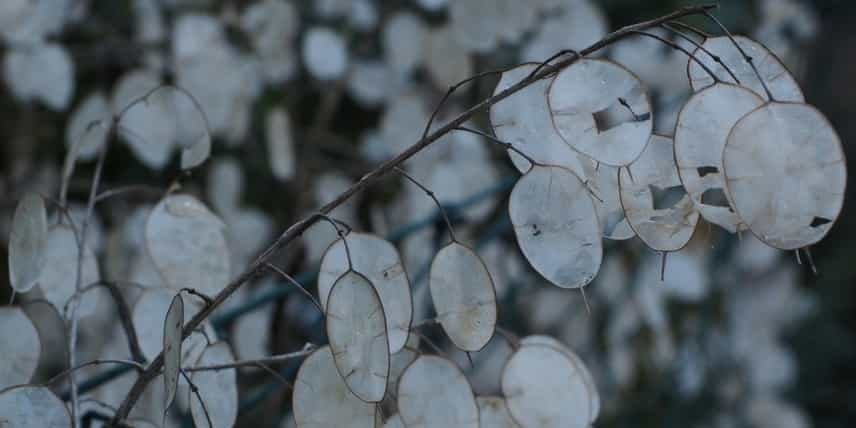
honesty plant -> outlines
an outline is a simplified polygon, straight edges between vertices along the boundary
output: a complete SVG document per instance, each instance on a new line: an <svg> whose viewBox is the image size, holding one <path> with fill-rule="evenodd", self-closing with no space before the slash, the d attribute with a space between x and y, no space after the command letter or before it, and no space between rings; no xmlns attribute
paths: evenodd
<svg viewBox="0 0 856 428"><path fill-rule="evenodd" d="M59 198L29 193L21 199L13 217L9 253L10 281L16 294L37 290L68 324L69 368L56 379L68 378L71 405L67 406L47 385L29 385L41 353L39 333L19 307L0 308L0 426L79 427L81 403L75 371L91 365L118 364L137 370L128 394L110 414L113 425L151 426L157 423L128 417L143 394L158 396L164 424L169 407L183 402L197 427L232 427L238 416L237 368L254 367L281 378L267 365L304 358L293 383L292 410L297 427L536 427L587 428L596 421L603 405L593 376L581 358L559 340L540 335L518 338L498 326L499 305L493 273L465 237L459 237L440 195L402 168L407 160L451 132L476 133L502 146L521 175L510 193L507 212L521 253L541 276L559 288L584 290L602 268L604 239L625 240L635 236L656 252L679 251L690 241L700 217L733 233L747 230L772 247L785 250L807 249L827 234L841 211L846 174L841 142L822 112L804 103L799 86L781 62L760 43L728 34L692 42L692 51L650 31L692 14L709 14L710 6L697 6L619 30L582 51L563 51L541 63L527 63L502 71L493 96L432 131L440 105L431 116L420 141L374 169L318 211L290 227L236 277L225 222L197 198L172 186L145 215L142 255L161 285L133 283L137 297L132 309L102 276L86 237L95 204L116 194L99 193L100 175L111 140L121 136L147 165L160 169L178 149L183 170L199 166L211 153L212 126L200 103L184 89L161 84L160 78L142 71L126 75L116 86L110 104L104 94L94 94L76 113L68 132L69 149ZM264 358L239 360L206 320L244 284L270 270L311 299L321 316L329 344ZM380 236L355 231L332 211L389 173L397 173L437 204L450 239L435 255L426 276L435 317L418 320L412 278L394 244ZM598 50L632 36L653 38L687 55L687 75L695 92L680 110L672 135L654 134L654 109L644 81L619 63L593 56ZM427 32L398 14L386 28L385 44L393 37L428 40L428 76L440 86L452 85L445 98L470 79L467 59L443 58L457 31L478 51L520 36L533 16L487 33L464 26L478 2L461 0L451 9L456 28ZM437 323L453 345L465 352L478 352L499 332L512 350L499 375L502 396L477 397L463 371L419 329ZM121 317L134 360L77 361L78 323L105 300L95 289L107 287ZM316 298L299 281L271 262L273 255L318 222L337 237L321 256ZM340 78L347 69L347 49L337 33L313 27L304 38L306 64L313 76L326 81ZM77 160L98 158L85 217L79 222L70 216L65 194ZM276 81L286 73L272 36L260 31L251 40L264 49L269 78ZM296 173L287 135L278 134L267 150L284 165L274 171L281 180ZM225 181L215 207L230 221L239 217L239 189L228 189ZM464 126L464 122L488 107L493 136ZM391 46L397 68L416 67L412 52ZM199 17L183 21L178 31L205 29L218 39L209 22ZM267 119L272 128L290 127L286 113L275 109ZM266 19L261 9L250 11L241 22L246 25ZM192 46L179 46L178 55L189 61L197 53ZM235 173L228 164L218 164L216 178ZM177 80L192 84L194 73L186 70ZM289 8L272 10L284 16L294 15ZM367 102L383 97L368 91Z"/></svg>

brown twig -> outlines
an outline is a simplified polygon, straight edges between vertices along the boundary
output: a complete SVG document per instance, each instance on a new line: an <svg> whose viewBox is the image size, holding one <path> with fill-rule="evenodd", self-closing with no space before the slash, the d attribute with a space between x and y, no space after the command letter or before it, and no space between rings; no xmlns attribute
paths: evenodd
<svg viewBox="0 0 856 428"><path fill-rule="evenodd" d="M297 358L301 358L309 355L317 349L317 346L308 343L304 348L299 351L284 354L276 355L258 359L235 361L231 363L202 366L186 367L182 370L188 372L209 371L213 371L253 366L258 367L259 364L265 365L286 362Z"/></svg>
<svg viewBox="0 0 856 428"><path fill-rule="evenodd" d="M428 196L433 200L445 222L452 242L458 242L452 223L445 209L436 196L433 191L413 177L400 167L397 166L393 169L400 174L423 191Z"/></svg>
<svg viewBox="0 0 856 428"><path fill-rule="evenodd" d="M579 58L575 56L547 66L536 75L524 79L502 91L478 103L462 113L437 130L423 138L398 155L382 164L364 176L357 182L315 213L295 223L286 230L244 271L223 288L214 298L213 304L200 311L184 326L183 337L187 337L191 332L211 315L213 311L245 283L262 275L266 269L265 264L272 255L298 237L321 218L321 214L327 214L359 192L372 185L398 166L461 125L478 113L503 100L532 84L574 63ZM715 4L688 6L658 18L622 28L610 34L582 51L581 55L588 55L614 43L638 31L655 27L659 24L687 16L700 14L717 7ZM163 353L154 359L144 373L140 374L110 424L112 426L126 418L150 382L156 378L163 364Z"/></svg>

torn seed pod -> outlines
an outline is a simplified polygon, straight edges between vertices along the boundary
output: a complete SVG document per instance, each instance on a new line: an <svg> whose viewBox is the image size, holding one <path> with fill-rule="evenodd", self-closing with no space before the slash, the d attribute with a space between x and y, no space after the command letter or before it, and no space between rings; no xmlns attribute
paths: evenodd
<svg viewBox="0 0 856 428"><path fill-rule="evenodd" d="M695 230L699 216L691 199L682 185L674 159L673 139L653 134L647 147L640 157L632 164L620 171L620 194L623 207L630 225L645 244L655 251L676 251L687 245Z"/></svg>
<svg viewBox="0 0 856 428"><path fill-rule="evenodd" d="M828 233L842 208L847 175L843 151L839 137L826 118L815 108L805 104L771 102L753 111L737 122L732 129L723 153L724 175L729 197L737 213L755 235L770 246L785 250L797 249L815 244Z"/></svg>

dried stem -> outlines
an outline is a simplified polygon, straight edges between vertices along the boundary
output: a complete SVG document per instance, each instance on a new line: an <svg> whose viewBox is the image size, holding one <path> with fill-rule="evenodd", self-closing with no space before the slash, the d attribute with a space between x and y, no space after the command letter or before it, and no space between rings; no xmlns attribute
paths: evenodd
<svg viewBox="0 0 856 428"><path fill-rule="evenodd" d="M183 371L189 372L206 371L213 371L253 366L276 364L308 356L318 348L315 344L307 344L304 348L299 351L283 354L275 355L258 359L236 361L231 363L214 365L189 367L183 368Z"/></svg>
<svg viewBox="0 0 856 428"><path fill-rule="evenodd" d="M483 137L490 141L516 153L525 159L532 165L542 166L542 164L536 161L530 156L510 143L503 141L498 138L487 133L479 130L463 126L458 126L454 130L472 133Z"/></svg>
<svg viewBox="0 0 856 428"><path fill-rule="evenodd" d="M720 56L716 55L706 48L700 43L696 41L682 32L674 28L670 24L666 23L661 26L664 29L671 32L694 46L699 50L706 54L723 68L732 78L740 86L740 81L728 65L723 62Z"/></svg>
<svg viewBox="0 0 856 428"><path fill-rule="evenodd" d="M139 371L143 371L145 368L144 364L135 361L115 359L97 359L95 360L89 361L67 369L54 376L45 382L44 385L50 385L71 374L85 367L94 366L105 364L117 364L132 367Z"/></svg>
<svg viewBox="0 0 856 428"><path fill-rule="evenodd" d="M478 103L462 113L437 130L427 135L398 155L377 167L330 202L320 208L320 212L311 215L295 223L286 230L244 271L223 288L214 298L213 304L198 312L184 327L183 338L187 336L212 314L214 310L218 307L240 287L263 274L268 259L279 250L296 239L312 225L321 219L321 214L327 214L359 192L371 186L398 166L461 125L478 113L503 100L541 79L551 75L575 62L578 57L572 57L544 67L538 74L524 79L502 91ZM614 43L638 31L655 27L659 24L687 16L700 14L717 7L715 4L688 6L658 18L619 29L582 51L581 55L588 55ZM163 355L161 352L137 379L110 424L112 426L125 419L150 382L156 378L163 364Z"/></svg>
<svg viewBox="0 0 856 428"><path fill-rule="evenodd" d="M452 242L458 242L454 230L452 223L445 209L436 196L433 191L413 177L400 167L397 166L393 169L422 190L428 196L433 200L445 222Z"/></svg>
<svg viewBox="0 0 856 428"><path fill-rule="evenodd" d="M693 61L694 61L708 73L717 84L723 81L705 64L701 61L692 53L685 48L656 34L650 33L643 31L634 31L634 33L640 35L652 38L659 41L673 49L683 52Z"/></svg>
<svg viewBox="0 0 856 428"><path fill-rule="evenodd" d="M668 24L673 26L678 27L691 32L705 39L713 37L713 34L704 31L694 26L678 21L669 21Z"/></svg>
<svg viewBox="0 0 856 428"><path fill-rule="evenodd" d="M310 292L295 279L284 271L275 265L271 263L266 263L266 266L281 276L294 286L303 294L309 299L319 312L320 314L324 315L325 312L320 304Z"/></svg>
<svg viewBox="0 0 856 428"><path fill-rule="evenodd" d="M754 59L746 53L726 27L712 14L706 10L702 12L706 17L717 25L726 35L742 56L745 61L749 64L762 86L767 96L770 101L775 101L775 99L766 83L754 63Z"/></svg>
<svg viewBox="0 0 856 428"><path fill-rule="evenodd" d="M99 153L91 184L89 197L85 216L82 223L78 245L78 257L75 278L75 292L79 291L81 287L83 264L86 245L86 233L94 210L95 202L109 146L114 134L115 127L111 124L104 143ZM70 316L69 349L68 359L69 367L75 367L76 363L77 334L79 321L77 315L81 300L77 299L72 304ZM69 375L71 395L72 428L80 427L79 400L77 386L73 370Z"/></svg>
<svg viewBox="0 0 856 428"><path fill-rule="evenodd" d="M115 196L119 196L130 193L141 193L158 197L162 196L164 192L162 189L156 187L144 185L129 185L127 186L123 186L101 192L96 198L96 204Z"/></svg>
<svg viewBox="0 0 856 428"><path fill-rule="evenodd" d="M201 406L205 415L207 423L209 428L213 428L213 424L208 410L206 405L201 396L198 388L192 381L183 368L180 372L187 382L192 393L195 395ZM167 414L165 412L164 416Z"/></svg>

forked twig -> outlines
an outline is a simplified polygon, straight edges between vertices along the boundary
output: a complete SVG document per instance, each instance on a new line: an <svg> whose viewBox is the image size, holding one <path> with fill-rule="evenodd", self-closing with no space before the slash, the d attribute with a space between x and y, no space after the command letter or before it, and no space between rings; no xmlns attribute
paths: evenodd
<svg viewBox="0 0 856 428"><path fill-rule="evenodd" d="M734 80L736 84L740 85L741 83L729 66L722 61L721 57L713 53L701 44L682 32L672 27L669 23L664 23L661 27L681 38L694 46L699 50L706 54L723 68Z"/></svg>
<svg viewBox="0 0 856 428"><path fill-rule="evenodd" d="M397 166L393 169L419 188L428 196L433 200L445 222L452 242L458 242L454 230L452 223L445 209L436 196L433 191L413 177L403 169Z"/></svg>
<svg viewBox="0 0 856 428"><path fill-rule="evenodd" d="M726 35L742 56L745 61L749 64L762 86L767 96L770 101L776 101L768 86L762 77L755 64L753 57L747 54L743 48L739 44L724 24L707 10L702 12L706 17L717 25Z"/></svg>

